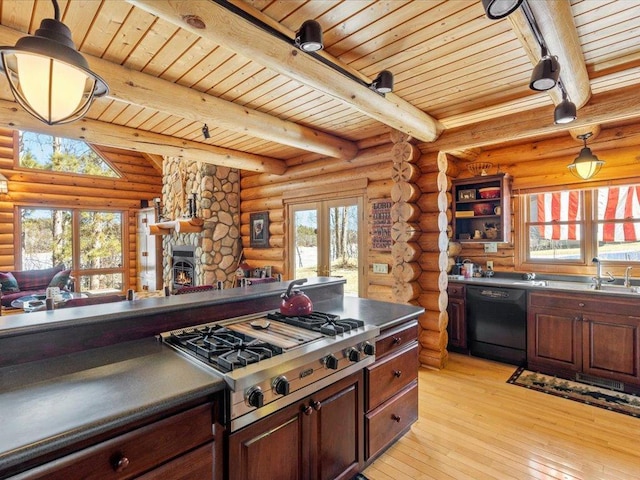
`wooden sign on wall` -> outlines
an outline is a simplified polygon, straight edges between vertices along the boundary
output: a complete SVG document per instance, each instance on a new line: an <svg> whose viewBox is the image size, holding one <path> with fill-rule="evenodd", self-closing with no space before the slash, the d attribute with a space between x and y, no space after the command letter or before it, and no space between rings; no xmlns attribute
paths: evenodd
<svg viewBox="0 0 640 480"><path fill-rule="evenodd" d="M392 203L391 199L378 199L372 201L371 229L372 249L377 250L391 250L392 243L391 236L391 209Z"/></svg>

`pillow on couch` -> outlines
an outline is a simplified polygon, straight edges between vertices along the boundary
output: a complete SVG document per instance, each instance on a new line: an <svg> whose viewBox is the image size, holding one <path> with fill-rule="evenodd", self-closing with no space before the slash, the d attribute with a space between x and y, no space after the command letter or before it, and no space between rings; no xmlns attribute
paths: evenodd
<svg viewBox="0 0 640 480"><path fill-rule="evenodd" d="M56 273L49 283L48 287L58 287L61 291L65 290L69 282L70 273L70 269L64 270L60 272Z"/></svg>
<svg viewBox="0 0 640 480"><path fill-rule="evenodd" d="M30 270L16 271L12 272L18 283L21 291L44 290L48 287L53 277L59 272L64 271L64 266L61 264L53 268L38 270Z"/></svg>
<svg viewBox="0 0 640 480"><path fill-rule="evenodd" d="M11 272L0 272L0 277L1 291L4 293L15 293L20 291L18 282L17 281Z"/></svg>

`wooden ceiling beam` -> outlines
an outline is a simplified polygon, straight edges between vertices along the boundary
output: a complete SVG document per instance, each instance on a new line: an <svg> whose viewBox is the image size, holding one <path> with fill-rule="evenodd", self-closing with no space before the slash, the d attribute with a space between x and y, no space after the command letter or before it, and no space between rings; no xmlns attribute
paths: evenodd
<svg viewBox="0 0 640 480"><path fill-rule="evenodd" d="M563 132L584 126L622 121L640 118L640 98L637 94L637 86L631 86L625 88L592 96L588 103L582 107L578 119L570 124L559 125L553 124L553 107L546 107L515 113L498 118L461 127L446 130L436 142L420 144L420 149L424 152L439 151L451 152L498 145L502 143L523 141Z"/></svg>
<svg viewBox="0 0 640 480"><path fill-rule="evenodd" d="M429 115L392 93L382 97L368 88L340 74L336 74L336 70L296 48L278 39L215 2L208 0L128 0L131 4L208 40L233 51L262 65L279 74L284 75L325 94L349 106L382 123L418 139L427 142L435 140L443 130L442 125Z"/></svg>
<svg viewBox="0 0 640 480"><path fill-rule="evenodd" d="M552 2L534 1L529 1L528 4L550 54L558 57L560 67L560 77L570 99L578 109L585 105L591 95L589 78L580 42L573 18L573 14L569 0L557 0ZM521 8L519 8L508 17L514 32L521 42L534 67L541 58L541 49ZM562 101L562 95L558 87L547 91L556 105Z"/></svg>
<svg viewBox="0 0 640 480"><path fill-rule="evenodd" d="M351 160L357 155L358 149L356 143L248 108L144 73L133 70L83 53L91 69L105 79L110 89L108 98L143 107L150 108L196 122L207 124L308 151L345 160ZM12 45L25 34L0 25L0 44Z"/></svg>
<svg viewBox="0 0 640 480"><path fill-rule="evenodd" d="M0 124L13 128L85 141L92 144L108 146L134 151L166 156L174 156L200 162L257 172L281 175L286 171L286 165L282 160L235 151L177 138L85 118L68 124L49 126L33 117L15 102L0 100Z"/></svg>

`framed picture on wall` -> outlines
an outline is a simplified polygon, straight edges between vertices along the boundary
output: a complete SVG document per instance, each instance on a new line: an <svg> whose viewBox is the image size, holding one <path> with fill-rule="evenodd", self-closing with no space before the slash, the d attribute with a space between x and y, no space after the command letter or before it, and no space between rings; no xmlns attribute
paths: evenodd
<svg viewBox="0 0 640 480"><path fill-rule="evenodd" d="M250 214L250 246L253 248L265 248L269 246L269 223L268 212L261 212L259 213L254 213Z"/></svg>

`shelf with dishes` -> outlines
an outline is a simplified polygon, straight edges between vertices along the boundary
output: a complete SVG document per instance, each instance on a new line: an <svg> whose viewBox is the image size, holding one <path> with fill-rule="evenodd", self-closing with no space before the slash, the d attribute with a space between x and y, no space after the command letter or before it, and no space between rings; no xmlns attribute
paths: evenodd
<svg viewBox="0 0 640 480"><path fill-rule="evenodd" d="M453 226L454 238L458 241L510 242L510 178L503 174L489 176L482 176L456 180L452 181L452 196L454 200L452 207L454 219Z"/></svg>

